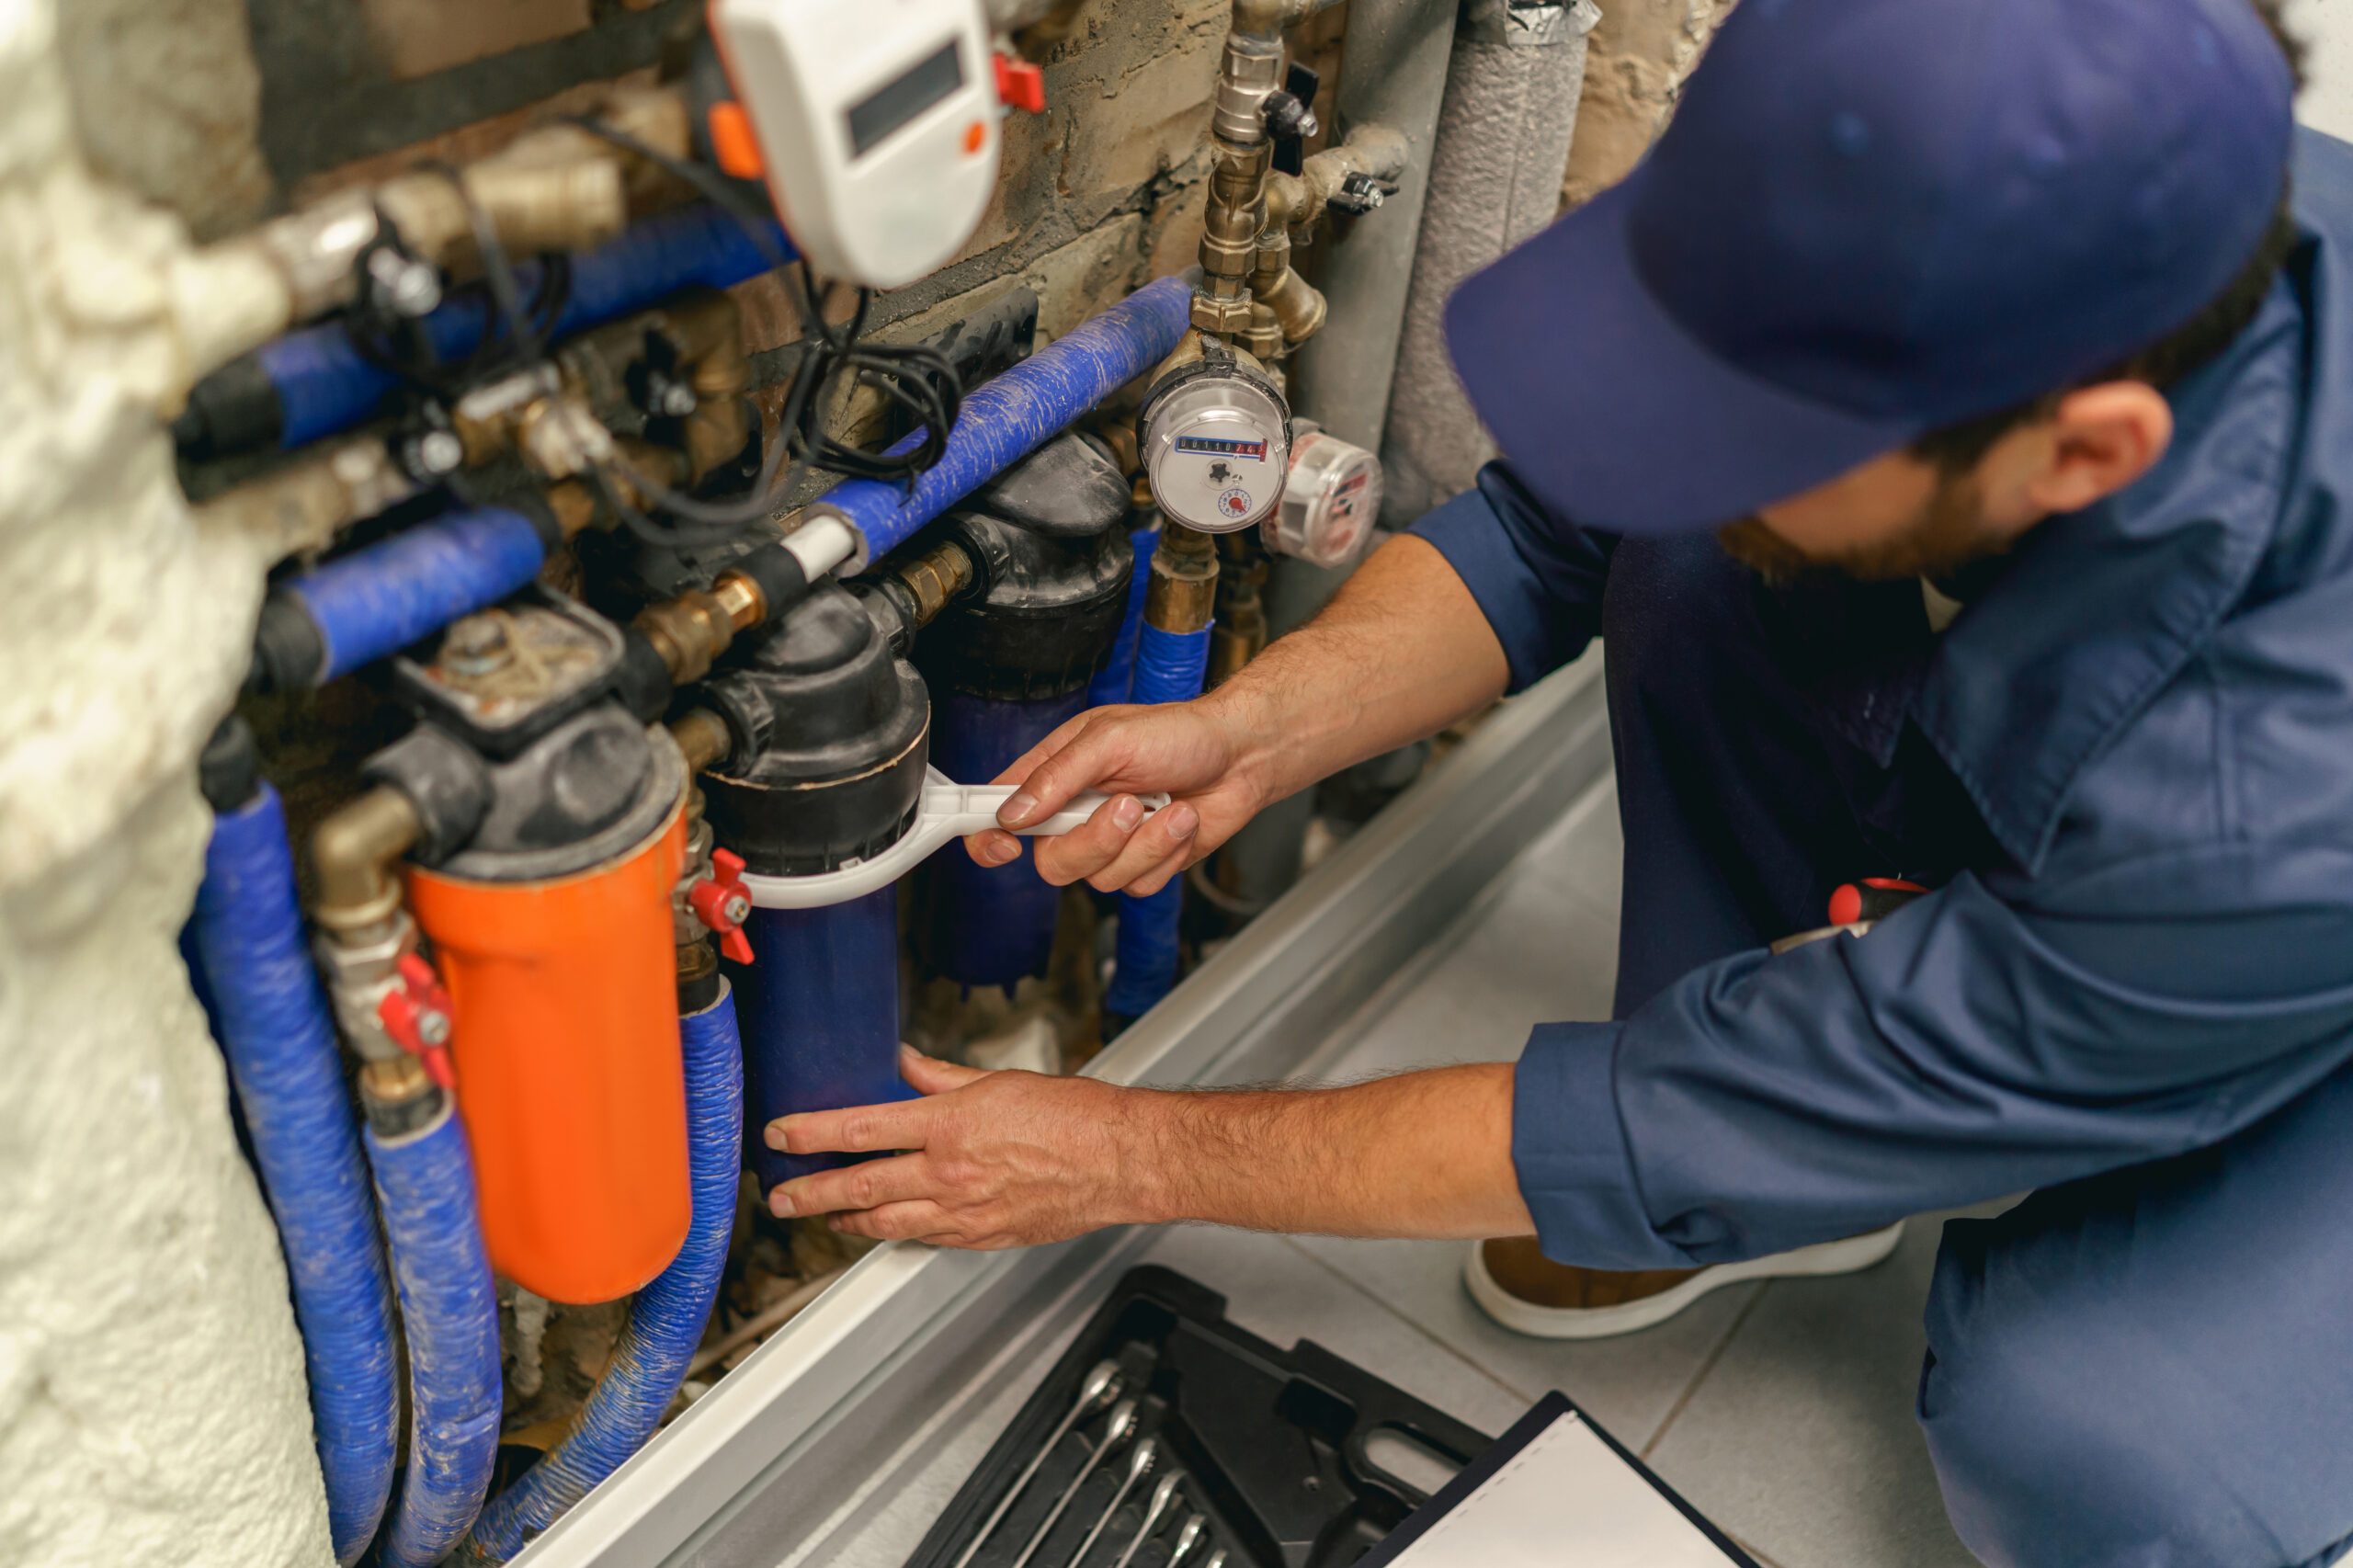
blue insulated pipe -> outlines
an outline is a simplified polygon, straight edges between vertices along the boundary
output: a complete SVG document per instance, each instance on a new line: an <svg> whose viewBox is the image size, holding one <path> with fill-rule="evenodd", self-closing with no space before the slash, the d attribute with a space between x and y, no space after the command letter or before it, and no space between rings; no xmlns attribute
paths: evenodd
<svg viewBox="0 0 2353 1568"><path fill-rule="evenodd" d="M1130 1019L1141 1016L1167 994L1176 980L1183 880L1180 876L1147 897L1121 896L1114 974L1102 1002L1105 1012ZM1145 623L1140 634L1132 700L1140 704L1186 701L1200 695L1206 674L1211 630L1177 633Z"/></svg>
<svg viewBox="0 0 2353 1568"><path fill-rule="evenodd" d="M564 301L550 336L559 339L645 308L690 287L723 289L772 269L777 256L795 254L780 225L770 221L760 233L736 214L716 206L699 206L654 217L602 246L567 257ZM290 450L356 426L382 412L403 381L363 351L343 321L330 321L286 335L256 351L254 358L277 403L278 445ZM442 363L460 361L482 346L494 308L484 291L472 290L424 317L423 330ZM545 276L542 263L527 261L517 268L520 293L528 301L537 293Z"/></svg>
<svg viewBox="0 0 2353 1568"><path fill-rule="evenodd" d="M1151 562L1162 535L1155 526L1130 535L1134 562L1125 612L1107 663L1086 691L1086 708L1129 703L1135 676L1136 653L1151 577Z"/></svg>
<svg viewBox="0 0 2353 1568"><path fill-rule="evenodd" d="M411 1429L404 1484L377 1559L381 1568L428 1568L448 1557L472 1526L487 1491L496 1455L502 1415L500 1343L494 1284L480 1233L472 1165L461 1124L446 1098L429 1123L419 1131L385 1137L370 1125L366 1134L397 1285L409 1360Z"/></svg>
<svg viewBox="0 0 2353 1568"><path fill-rule="evenodd" d="M1024 866L986 869L974 863L959 844L951 844L935 861L938 904L932 960L942 974L962 985L1012 985L1023 978L1044 973L1051 952L1062 892ZM1060 724L1088 707L1088 693L1076 690L1063 698L1028 702L995 699L941 690L934 696L930 759L949 778L977 783L994 778Z"/></svg>
<svg viewBox="0 0 2353 1568"><path fill-rule="evenodd" d="M369 548L352 552L281 584L271 595L278 606L291 606L315 632L316 672L301 671L301 684L316 687L395 653L467 615L498 602L533 581L546 558L552 522L506 508L488 507L452 512L415 525ZM273 613L265 609L265 636Z"/></svg>
<svg viewBox="0 0 2353 1568"><path fill-rule="evenodd" d="M317 1449L325 1485L332 1542L338 1562L352 1564L375 1535L388 1498L397 1440L398 1412L391 1295L353 1104L344 1079L332 1017L307 949L283 811L276 790L264 782L249 802L217 816L189 930L209 985L210 1007L285 1254L304 1344Z"/></svg>
<svg viewBox="0 0 2353 1568"><path fill-rule="evenodd" d="M829 491L812 509L836 514L860 533L870 558L883 557L960 500L1040 447L1123 385L1152 369L1175 349L1189 324L1190 285L1169 277L1149 284L968 394L938 462L908 485L893 481L854 479ZM920 430L889 449L894 453L912 450L922 438Z"/></svg>
<svg viewBox="0 0 2353 1568"><path fill-rule="evenodd" d="M899 969L895 886L840 904L811 910L756 909L745 927L755 952L755 962L733 972L743 1001L746 1102L745 1149L764 1195L779 1181L854 1162L865 1155L790 1155L768 1149L761 1133L767 1122L786 1114L912 1098L915 1092L899 1076Z"/></svg>
<svg viewBox="0 0 2353 1568"><path fill-rule="evenodd" d="M505 1562L583 1498L652 1437L680 1386L715 1301L734 1220L743 1142L743 1060L733 995L723 983L718 1002L681 1018L693 1184L691 1229L676 1260L633 1298L629 1323L612 1360L563 1440L484 1509L465 1546L469 1560Z"/></svg>

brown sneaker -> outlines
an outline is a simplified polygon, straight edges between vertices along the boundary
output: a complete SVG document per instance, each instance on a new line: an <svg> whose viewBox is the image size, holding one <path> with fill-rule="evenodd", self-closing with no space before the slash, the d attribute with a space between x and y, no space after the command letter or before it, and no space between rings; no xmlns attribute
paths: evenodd
<svg viewBox="0 0 2353 1568"><path fill-rule="evenodd" d="M1901 1240L1902 1221L1877 1232L1736 1263L1696 1268L1620 1272L1574 1267L1545 1259L1533 1237L1493 1240L1473 1245L1465 1263L1465 1284L1477 1304L1501 1325L1530 1336L1563 1339L1598 1338L1634 1332L1668 1320L1712 1290L1744 1280L1789 1277L1819 1277L1859 1271L1883 1260Z"/></svg>

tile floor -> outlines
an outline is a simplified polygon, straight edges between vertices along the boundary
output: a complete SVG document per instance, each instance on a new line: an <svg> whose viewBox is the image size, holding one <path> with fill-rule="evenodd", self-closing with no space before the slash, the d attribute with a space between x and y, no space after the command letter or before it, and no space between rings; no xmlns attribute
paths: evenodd
<svg viewBox="0 0 2353 1568"><path fill-rule="evenodd" d="M1449 1244L1291 1240L1203 1230L1172 1233L1149 1256L1229 1293L1233 1318L1281 1345L1308 1335L1472 1423L1498 1432L1549 1388L1564 1390L1769 1568L1964 1568L1973 1561L1950 1533L1911 1406L1923 1343L1918 1318L1936 1247L1937 1223L1916 1221L1893 1259L1848 1278L1748 1284L1721 1291L1666 1325L1626 1338L1572 1346L1522 1339L1490 1324L1459 1284L1460 1247ZM1419 1064L1508 1057L1537 1021L1607 1016L1620 853L1614 796L1604 786L1537 845L1417 972L1404 976L1315 1062L1315 1075L1338 1078Z"/></svg>

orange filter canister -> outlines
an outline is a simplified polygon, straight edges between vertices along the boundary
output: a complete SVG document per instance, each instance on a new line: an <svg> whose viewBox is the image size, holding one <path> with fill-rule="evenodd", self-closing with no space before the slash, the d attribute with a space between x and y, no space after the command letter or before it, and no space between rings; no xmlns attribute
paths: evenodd
<svg viewBox="0 0 2353 1568"><path fill-rule="evenodd" d="M451 1049L460 1108L472 1146L485 1243L493 1267L530 1291L567 1304L610 1301L640 1289L669 1264L686 1237L691 1215L689 1155L675 975L671 893L683 867L685 825L682 808L638 845L584 872L536 881L486 882L411 867L407 892L453 1002Z"/></svg>

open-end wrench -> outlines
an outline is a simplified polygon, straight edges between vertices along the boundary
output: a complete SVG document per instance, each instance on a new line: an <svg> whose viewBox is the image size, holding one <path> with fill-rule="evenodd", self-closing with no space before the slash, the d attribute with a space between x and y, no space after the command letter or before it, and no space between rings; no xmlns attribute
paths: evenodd
<svg viewBox="0 0 2353 1568"><path fill-rule="evenodd" d="M1071 1504L1099 1461L1132 1431L1137 1418L1137 1403L1129 1398L1113 1406L1105 1435L1095 1444L1075 1477L1057 1499L1053 1506L1028 1541L1011 1568L1026 1568L1035 1552ZM1150 1444L1140 1446L1148 1451Z"/></svg>
<svg viewBox="0 0 2353 1568"><path fill-rule="evenodd" d="M1197 1512L1188 1517L1180 1531L1165 1568L1179 1568L1187 1556L1202 1538L1207 1528L1207 1515Z"/></svg>
<svg viewBox="0 0 2353 1568"><path fill-rule="evenodd" d="M1159 1454L1155 1439L1146 1438L1131 1453L1127 1473L1110 1500L1064 1568L1078 1568L1132 1490L1151 1470Z"/></svg>
<svg viewBox="0 0 2353 1568"><path fill-rule="evenodd" d="M966 1568L1040 1471L1046 1460L1074 1426L1116 1398L1123 1381L1116 1363L1107 1359L1094 1366L1083 1382L1074 1403L1057 1425L1041 1448L1032 1457L952 1566Z"/></svg>
<svg viewBox="0 0 2353 1568"><path fill-rule="evenodd" d="M1143 1544L1153 1536L1163 1517L1176 1500L1182 1477L1173 1474L1163 1479L1155 1488L1141 1528L1115 1562L1114 1568L1127 1568ZM1078 1568L1075 1561L1072 1568Z"/></svg>

